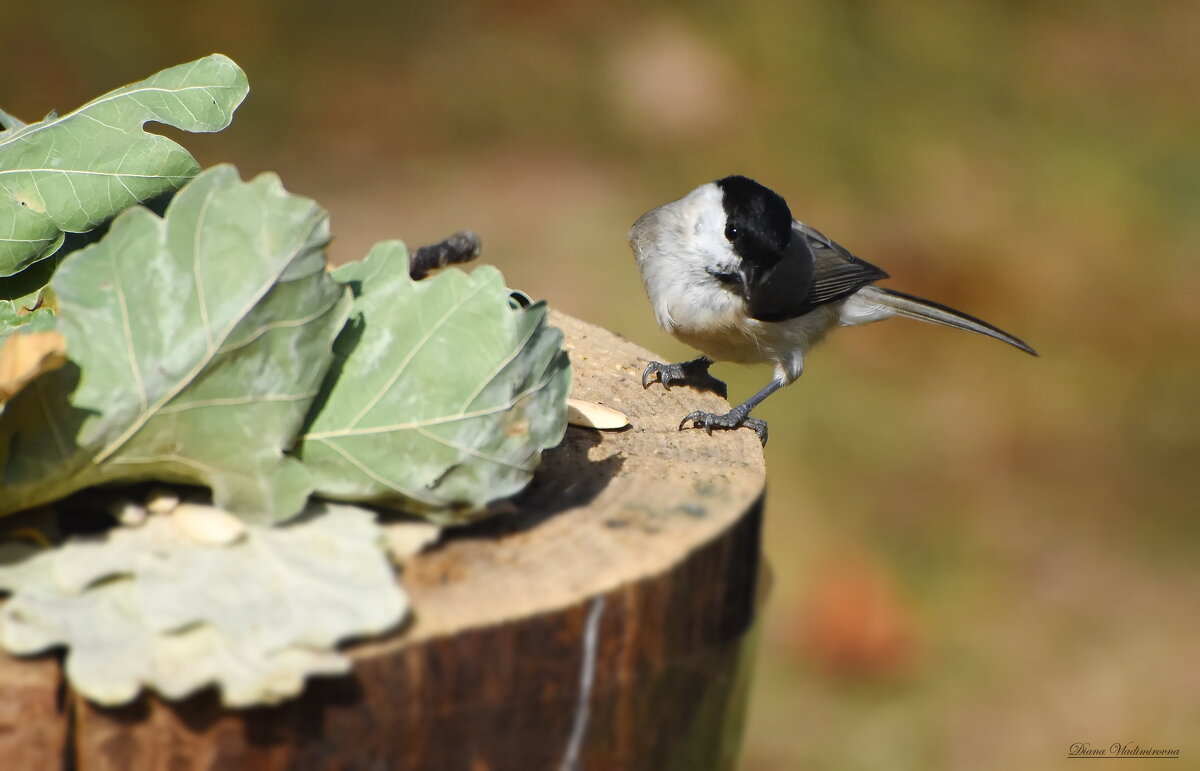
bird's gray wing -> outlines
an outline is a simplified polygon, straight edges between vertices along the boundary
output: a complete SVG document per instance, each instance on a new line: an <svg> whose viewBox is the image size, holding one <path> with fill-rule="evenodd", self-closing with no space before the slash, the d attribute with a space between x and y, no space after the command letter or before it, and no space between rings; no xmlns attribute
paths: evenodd
<svg viewBox="0 0 1200 771"><path fill-rule="evenodd" d="M816 229L800 221L793 221L793 238L804 245L812 254L814 267L813 280L805 299L810 308L848 296L864 286L889 276L885 271L857 257Z"/></svg>

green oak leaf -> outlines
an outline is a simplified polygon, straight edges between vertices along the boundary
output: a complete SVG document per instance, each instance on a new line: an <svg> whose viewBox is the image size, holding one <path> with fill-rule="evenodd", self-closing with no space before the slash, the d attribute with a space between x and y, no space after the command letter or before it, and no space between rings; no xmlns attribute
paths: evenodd
<svg viewBox="0 0 1200 771"><path fill-rule="evenodd" d="M30 324L40 319L47 320L52 325L55 299L48 285L66 250L62 250L49 259L42 260L17 275L0 278L0 340L18 327Z"/></svg>
<svg viewBox="0 0 1200 771"><path fill-rule="evenodd" d="M350 285L356 296L351 322L335 344L337 360L320 397L317 410L297 451L312 475L316 492L328 498L375 503L410 510L447 525L483 516L488 502L515 494L528 483L544 449L557 445L565 431L565 399L570 385L570 367L559 330L547 326L545 304L514 309L500 272L485 265L468 274L454 268L420 282L409 278L407 250L398 241L378 244L364 261L341 266L332 276Z"/></svg>
<svg viewBox="0 0 1200 771"><path fill-rule="evenodd" d="M11 127L0 133L0 276L9 276L54 253L62 243L64 232L80 232L90 229L132 205L176 189L200 172L195 159L175 141L142 130L145 122L152 121L194 132L215 132L228 126L236 109L249 91L243 70L225 56L216 54L167 69L145 80L112 91L67 114L26 125L0 113L0 120Z"/></svg>
<svg viewBox="0 0 1200 771"><path fill-rule="evenodd" d="M53 328L55 321L52 306L48 301L52 295L46 288L12 299L0 298L0 343L13 331L19 329L30 332L47 330Z"/></svg>
<svg viewBox="0 0 1200 771"><path fill-rule="evenodd" d="M351 294L325 272L328 215L310 200L287 193L273 173L243 183L232 166L216 166L197 177L175 196L162 219L140 206L119 215L102 241L66 257L50 285L57 301L57 328L67 338L68 365L32 380L7 406L0 418L0 514L50 502L82 488L109 482L154 479L211 486L216 504L252 521L267 522L291 517L302 508L312 488L302 463L284 454L296 438L332 360L332 344L349 313Z"/></svg>

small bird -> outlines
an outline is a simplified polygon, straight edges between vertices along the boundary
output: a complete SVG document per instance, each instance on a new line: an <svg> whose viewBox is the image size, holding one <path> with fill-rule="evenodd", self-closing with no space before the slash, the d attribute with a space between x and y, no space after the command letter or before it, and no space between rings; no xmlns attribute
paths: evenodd
<svg viewBox="0 0 1200 771"><path fill-rule="evenodd" d="M757 393L724 415L697 411L685 416L680 425L712 431L750 427L766 445L767 424L749 413L771 394L801 377L806 353L835 326L853 326L900 316L971 331L995 338L1036 356L1034 349L1016 337L984 321L938 303L871 284L890 275L858 257L811 226L795 219L782 196L746 176L730 176L700 186L679 200L654 208L636 220L628 237L657 320L666 331L705 354L694 360L677 364L650 363L641 377L645 388L659 381L663 386L688 385L726 395L726 386L707 371L716 360L743 363L770 362L775 370L773 379Z"/></svg>

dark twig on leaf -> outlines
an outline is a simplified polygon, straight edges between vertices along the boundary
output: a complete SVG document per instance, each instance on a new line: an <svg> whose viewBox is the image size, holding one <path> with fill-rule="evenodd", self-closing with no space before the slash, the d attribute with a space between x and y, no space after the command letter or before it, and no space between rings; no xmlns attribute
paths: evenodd
<svg viewBox="0 0 1200 771"><path fill-rule="evenodd" d="M478 235L471 231L459 231L438 243L421 247L410 257L410 276L415 280L420 280L428 276L430 272L448 265L469 262L478 257L481 249L481 241Z"/></svg>

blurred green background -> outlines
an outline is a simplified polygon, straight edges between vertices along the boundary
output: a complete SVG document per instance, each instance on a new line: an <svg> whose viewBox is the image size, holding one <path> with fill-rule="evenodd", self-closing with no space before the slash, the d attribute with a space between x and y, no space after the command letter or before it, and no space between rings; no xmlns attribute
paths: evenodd
<svg viewBox="0 0 1200 771"><path fill-rule="evenodd" d="M450 1L438 3L51 1L2 7L0 105L28 121L213 50L231 55L250 75L251 95L226 133L181 139L203 162L234 161L246 176L274 168L290 189L316 198L333 213L335 260L357 259L374 241L397 236L417 245L469 226L483 235L486 260L501 267L511 284L678 361L693 354L656 328L624 238L640 213L725 174L746 173L784 194L796 214L894 275L887 285L961 307L1025 338L1043 354L1035 360L986 339L905 321L841 331L811 356L805 377L755 413L771 422L767 549L777 579L767 607L743 755L744 770L1060 768L1072 742L1180 748L1183 767L1200 767L1200 424L1196 386L1200 361L1200 7L1192 2L750 2ZM769 370L719 366L739 401L765 383Z"/></svg>

